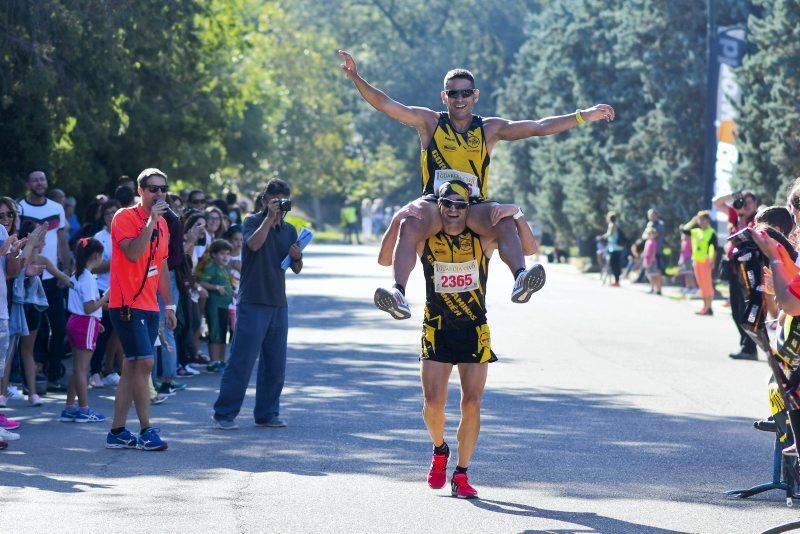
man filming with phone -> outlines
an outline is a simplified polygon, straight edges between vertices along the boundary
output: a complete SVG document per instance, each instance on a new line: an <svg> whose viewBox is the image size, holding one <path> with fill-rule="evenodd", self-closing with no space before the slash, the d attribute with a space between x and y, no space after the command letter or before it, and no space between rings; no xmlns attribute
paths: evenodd
<svg viewBox="0 0 800 534"><path fill-rule="evenodd" d="M134 448L149 451L165 451L169 445L159 437L159 429L150 426L149 413L150 401L149 384L154 358L154 346L159 326L159 308L156 293L160 295L165 304L166 326L173 330L177 323L175 311L176 305L172 303L167 262L169 235L167 221L161 216L176 217L165 200L168 188L166 174L153 167L142 171L137 178L139 204L117 211L111 223L112 250L109 289L109 313L114 329L118 333L125 357L120 381L116 392L114 417L111 429L107 436L106 447L115 449ZM131 401L134 403L141 427L139 435L132 433L125 428Z"/></svg>
<svg viewBox="0 0 800 534"><path fill-rule="evenodd" d="M256 426L279 428L287 426L279 417L279 404L285 376L288 329L288 310L285 287L285 272L280 263L288 255L291 259L290 267L296 275L304 267L296 229L283 220L291 208L290 189L287 183L275 178L269 182L260 198L263 211L247 216L242 225L243 240L241 273L237 309L237 319L230 350L230 358L222 376L219 395L214 405L213 423L218 429L231 430L238 428L235 419L240 411L256 358L259 359L254 416Z"/></svg>

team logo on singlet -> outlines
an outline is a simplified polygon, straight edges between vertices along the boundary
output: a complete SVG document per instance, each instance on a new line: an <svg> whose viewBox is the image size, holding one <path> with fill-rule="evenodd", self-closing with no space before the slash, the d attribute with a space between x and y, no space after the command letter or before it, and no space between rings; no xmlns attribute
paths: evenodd
<svg viewBox="0 0 800 534"><path fill-rule="evenodd" d="M481 142L479 137L472 131L468 132L467 144L470 149L476 149L480 147Z"/></svg>

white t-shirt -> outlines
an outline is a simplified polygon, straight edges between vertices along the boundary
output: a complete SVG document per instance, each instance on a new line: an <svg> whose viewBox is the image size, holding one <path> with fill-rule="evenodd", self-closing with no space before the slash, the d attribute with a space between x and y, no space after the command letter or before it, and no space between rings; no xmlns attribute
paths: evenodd
<svg viewBox="0 0 800 534"><path fill-rule="evenodd" d="M21 224L30 219L38 225L43 223L47 224L47 232L45 238L45 243L42 254L50 260L54 265L58 266L58 239L57 234L59 230L65 228L67 222L62 205L50 199L46 199L45 203L41 205L30 204L26 199L19 200ZM54 277L49 272L45 270L42 275L43 281Z"/></svg>
<svg viewBox="0 0 800 534"><path fill-rule="evenodd" d="M105 227L95 234L94 238L100 242L103 246L102 260L110 263L112 252L112 244L111 235L107 228ZM107 292L110 286L110 272L108 271L96 275L97 286L100 291Z"/></svg>
<svg viewBox="0 0 800 534"><path fill-rule="evenodd" d="M0 256L0 320L8 320L9 316L7 294L7 287L5 274L6 272L6 255ZM9 237L9 236L4 226L0 225L0 247Z"/></svg>
<svg viewBox="0 0 800 534"><path fill-rule="evenodd" d="M84 316L88 315L84 312L84 303L95 300L100 298L99 292L95 277L88 269L84 269L80 276L76 278L74 275L70 278L74 286L69 290L68 303L68 309L70 313ZM89 315L101 319L102 317L102 308L99 308Z"/></svg>

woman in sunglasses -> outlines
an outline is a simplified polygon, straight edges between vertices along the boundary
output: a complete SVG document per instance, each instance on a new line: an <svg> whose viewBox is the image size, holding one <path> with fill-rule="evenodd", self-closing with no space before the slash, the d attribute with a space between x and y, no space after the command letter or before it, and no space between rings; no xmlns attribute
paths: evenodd
<svg viewBox="0 0 800 534"><path fill-rule="evenodd" d="M491 152L498 141L510 141L557 134L588 122L614 120L614 109L605 103L569 114L536 120L511 121L500 117L483 118L472 113L481 92L475 87L473 74L464 69L453 69L445 75L441 99L447 111L438 112L428 108L406 105L392 99L366 81L358 74L355 62L350 53L340 50L339 54L344 61L341 68L365 100L376 109L396 120L417 130L421 144L422 197L413 202L421 212L421 218L407 217L394 235L386 232L380 247L395 251L393 259L395 282L392 294L398 307L408 311L408 305L405 299L405 286L415 263L414 252L417 244L440 230L441 225L436 215L435 192L444 181L461 180L470 186L470 202L474 203L466 225L480 235L497 234L499 251L516 279L510 300L519 303L527 302L545 283L544 268L539 263L526 270L522 247L513 220L505 219L493 224L491 218L493 203L489 201L488 179Z"/></svg>

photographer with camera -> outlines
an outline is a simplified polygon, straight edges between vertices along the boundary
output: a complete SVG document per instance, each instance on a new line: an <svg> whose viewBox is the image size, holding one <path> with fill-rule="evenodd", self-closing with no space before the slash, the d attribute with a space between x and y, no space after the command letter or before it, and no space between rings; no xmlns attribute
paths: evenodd
<svg viewBox="0 0 800 534"><path fill-rule="evenodd" d="M136 205L118 210L111 223L112 248L109 289L109 314L114 329L117 333L125 356L121 377L116 393L114 417L111 429L107 436L106 448L135 448L150 451L167 450L167 444L159 437L159 430L150 426L149 415L150 399L149 386L154 357L154 347L159 327L159 306L156 293L164 300L166 327L174 330L177 320L171 295L167 261L169 237L168 224L164 217L176 218L165 200L168 188L166 174L154 167L142 171L137 178L139 201ZM124 428L132 400L141 425L141 430L138 436Z"/></svg>
<svg viewBox="0 0 800 534"><path fill-rule="evenodd" d="M303 267L301 247L297 244L298 235L296 229L283 220L291 208L290 189L287 183L274 178L267 185L264 193L260 196L262 211L248 216L241 225L243 238L241 276L238 295L237 318L228 362L221 379L219 396L214 405L213 422L218 429L231 430L238 428L235 421L240 411L256 358L259 358L254 415L256 426L281 427L287 426L279 417L279 403L285 375L288 328L288 309L285 288L285 272L280 264L287 253L291 258L290 267L296 275Z"/></svg>
<svg viewBox="0 0 800 534"><path fill-rule="evenodd" d="M741 190L733 193L716 197L713 201L714 207L721 212L728 214L728 228L729 234L733 234L747 227L753 227L758 204L757 197L751 190ZM731 260L731 244L725 243L725 254L720 269L721 278L727 279L729 286L729 298L733 318L740 316L745 305L742 286L734 270L734 266ZM738 322L734 321L740 335L740 351L728 355L731 359L757 360L757 350L754 342L741 327Z"/></svg>

